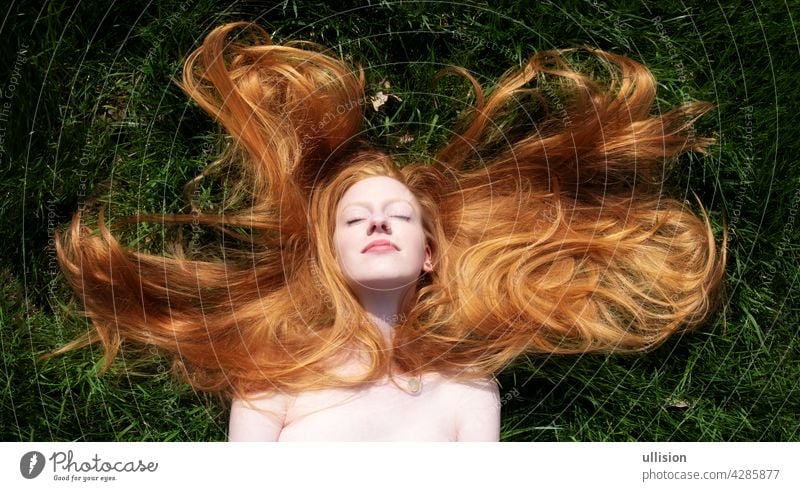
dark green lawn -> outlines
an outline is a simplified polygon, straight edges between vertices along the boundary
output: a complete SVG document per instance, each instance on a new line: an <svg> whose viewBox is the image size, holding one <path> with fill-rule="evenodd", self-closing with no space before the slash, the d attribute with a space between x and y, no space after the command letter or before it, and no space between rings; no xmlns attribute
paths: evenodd
<svg viewBox="0 0 800 491"><path fill-rule="evenodd" d="M274 34L275 40L309 39L329 46L366 69L369 94L386 89L397 96L378 111L368 108L367 137L408 160L427 155L443 141L465 103L467 85L449 76L431 93L434 72L449 64L466 66L486 85L537 50L589 44L635 58L650 67L659 81L659 102L665 109L689 100L711 100L717 108L699 122L699 131L719 139L709 156L685 155L680 160L673 187L690 200L694 191L706 206L719 233L726 223L731 233L727 302L715 318L698 331L675 338L655 351L642 356L530 358L501 374L504 441L710 441L798 440L800 405L800 300L797 283L800 266L800 135L798 131L800 52L794 21L800 2L772 0L741 8L697 2L687 10L682 1L636 2L569 1L526 7L527 2L498 2L502 7L460 2L383 2L346 9L329 7L322 2L281 2L271 10L216 1L159 1L144 10L134 2L80 2L79 9L63 2L13 4L0 28L0 212L0 289L0 338L1 364L0 439L72 441L209 441L226 439L227 409L217 398L196 392L170 376L168 360L128 350L105 375L97 375L102 362L98 348L87 348L43 362L37 358L89 328L58 271L50 238L81 204L96 196L108 203L112 218L136 212L181 211L183 185L212 160L219 145L216 126L173 85L184 58L213 26L232 20L255 20ZM129 244L160 251L166 231L148 224L126 238Z"/></svg>

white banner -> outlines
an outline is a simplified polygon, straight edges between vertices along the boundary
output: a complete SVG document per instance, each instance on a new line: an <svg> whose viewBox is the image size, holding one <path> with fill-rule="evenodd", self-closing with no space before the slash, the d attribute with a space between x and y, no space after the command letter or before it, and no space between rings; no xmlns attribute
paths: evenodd
<svg viewBox="0 0 800 491"><path fill-rule="evenodd" d="M374 490L445 489L543 489L585 486L620 489L726 489L800 490L797 462L800 452L800 443L376 443L8 443L0 443L0 480L5 490L72 489L132 490L153 489L186 489L190 486L200 486L204 489L233 489L233 485L248 489L255 485L270 489L307 489L312 487Z"/></svg>

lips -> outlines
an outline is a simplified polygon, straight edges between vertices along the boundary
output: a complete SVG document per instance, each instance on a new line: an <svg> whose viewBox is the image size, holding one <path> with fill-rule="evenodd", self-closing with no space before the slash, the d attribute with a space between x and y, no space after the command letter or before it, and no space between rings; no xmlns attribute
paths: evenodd
<svg viewBox="0 0 800 491"><path fill-rule="evenodd" d="M387 240L377 240L369 243L362 251L362 253L373 252L390 251L395 250L399 250L396 245L391 242Z"/></svg>

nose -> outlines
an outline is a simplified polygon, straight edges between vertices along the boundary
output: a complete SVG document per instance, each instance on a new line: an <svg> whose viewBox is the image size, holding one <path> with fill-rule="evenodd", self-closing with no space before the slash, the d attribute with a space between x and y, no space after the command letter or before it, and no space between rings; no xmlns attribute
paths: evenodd
<svg viewBox="0 0 800 491"><path fill-rule="evenodd" d="M372 215L370 219L368 230L368 234L372 234L377 230L382 230L386 233L391 233L391 229L388 218L385 214L379 212Z"/></svg>

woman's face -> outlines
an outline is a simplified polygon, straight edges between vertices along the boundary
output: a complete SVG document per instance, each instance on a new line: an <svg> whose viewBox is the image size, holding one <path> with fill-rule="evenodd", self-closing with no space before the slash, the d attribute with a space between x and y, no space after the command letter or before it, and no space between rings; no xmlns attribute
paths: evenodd
<svg viewBox="0 0 800 491"><path fill-rule="evenodd" d="M350 187L345 193L337 205L334 244L337 260L347 281L354 289L393 290L415 284L421 274L432 270L430 249L427 245L422 222L421 209L415 197L405 185L390 177L377 176L363 179Z"/></svg>

